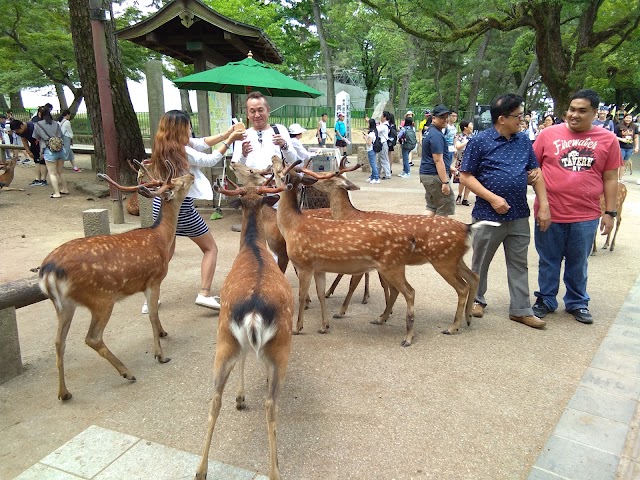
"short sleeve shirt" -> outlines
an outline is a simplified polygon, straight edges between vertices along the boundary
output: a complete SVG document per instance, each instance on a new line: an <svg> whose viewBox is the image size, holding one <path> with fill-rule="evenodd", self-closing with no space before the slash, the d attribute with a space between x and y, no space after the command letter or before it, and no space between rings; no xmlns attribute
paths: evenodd
<svg viewBox="0 0 640 480"><path fill-rule="evenodd" d="M432 125L428 129L422 140L422 157L419 171L420 175L438 175L438 173L433 158L433 154L442 154L447 176L450 176L451 156L450 152L448 150L447 142L445 137L441 130Z"/></svg>
<svg viewBox="0 0 640 480"><path fill-rule="evenodd" d="M629 139L633 139L635 135L639 135L639 130L637 125L632 122L629 126L624 125L621 121L615 128L615 133L617 137ZM634 149L634 142L628 143L619 142L620 148L623 149Z"/></svg>
<svg viewBox="0 0 640 480"><path fill-rule="evenodd" d="M537 168L538 164L529 139L525 133L520 132L511 136L508 140L492 127L471 138L465 149L460 170L471 174L486 188L493 193L500 196L506 200L510 207L507 213L499 214L491 207L490 203L478 196L475 203L472 215L476 219L502 222L515 220L529 217L530 211L527 200L527 171Z"/></svg>

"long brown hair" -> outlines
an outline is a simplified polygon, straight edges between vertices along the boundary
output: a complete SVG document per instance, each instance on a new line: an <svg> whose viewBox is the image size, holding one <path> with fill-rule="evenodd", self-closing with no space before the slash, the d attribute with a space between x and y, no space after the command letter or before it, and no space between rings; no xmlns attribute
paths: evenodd
<svg viewBox="0 0 640 480"><path fill-rule="evenodd" d="M172 110L165 113L160 119L157 132L155 136L153 146L151 171L154 176L162 178L166 178L169 173L165 163L167 160L171 163L175 169L176 175L183 175L189 172L189 165L185 147L189 140L191 131L191 125L189 117L183 112L178 110Z"/></svg>

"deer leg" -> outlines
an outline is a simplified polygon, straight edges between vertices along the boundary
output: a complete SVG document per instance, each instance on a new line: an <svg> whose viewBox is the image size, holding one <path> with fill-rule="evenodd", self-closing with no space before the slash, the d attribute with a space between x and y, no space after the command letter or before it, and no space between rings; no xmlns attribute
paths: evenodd
<svg viewBox="0 0 640 480"><path fill-rule="evenodd" d="M597 234L598 236L597 232L594 236L593 245L592 249L591 256L595 256L597 252L597 243L596 245L597 238Z"/></svg>
<svg viewBox="0 0 640 480"><path fill-rule="evenodd" d="M270 461L269 480L281 480L278 463L277 452L277 440L276 435L277 431L277 400L284 382L286 370L287 362L285 357L284 365L275 362L268 367L268 375L269 381L268 394L265 403L265 412L267 427L269 446L269 455Z"/></svg>
<svg viewBox="0 0 640 480"><path fill-rule="evenodd" d="M383 276L389 285L391 290L391 299L395 302L398 292L403 294L407 304L406 323L406 328L407 332L405 338L401 343L401 346L406 347L410 346L413 340L414 334L414 309L415 291L406 280L405 271L405 267L401 266L391 271L384 272ZM387 306L386 312L392 307L393 303Z"/></svg>
<svg viewBox="0 0 640 480"><path fill-rule="evenodd" d="M243 354L239 360L239 368L238 373L239 375L237 392L236 397L236 409L239 410L246 408L245 399L244 377L244 373L246 356Z"/></svg>
<svg viewBox="0 0 640 480"><path fill-rule="evenodd" d="M63 304L61 310L56 309L58 320L58 328L55 341L56 353L56 364L58 369L59 383L58 399L65 401L72 399L72 394L66 389L64 370L64 355L66 344L66 339L76 307L74 303L68 302Z"/></svg>
<svg viewBox="0 0 640 480"><path fill-rule="evenodd" d="M325 298L329 298L335 291L343 276L343 274L338 274L334 280L330 287L327 291L325 295Z"/></svg>
<svg viewBox="0 0 640 480"><path fill-rule="evenodd" d="M386 302L385 309L378 320L370 321L371 324L381 325L385 323L388 319L392 312L392 310L399 293L400 293L398 289L387 281L380 275L381 284L383 284L383 288L389 293L385 293L385 298Z"/></svg>
<svg viewBox="0 0 640 480"><path fill-rule="evenodd" d="M370 277L368 272L364 274L365 276L365 286L363 295L362 304L367 304L370 297L370 292L369 288L370 284Z"/></svg>
<svg viewBox="0 0 640 480"><path fill-rule="evenodd" d="M326 333L329 328L329 324L327 319L326 304L324 295L326 282L326 272L314 272L314 276L316 287L316 292L319 300L321 311L321 327L317 332L322 334Z"/></svg>
<svg viewBox="0 0 640 480"><path fill-rule="evenodd" d="M202 480L206 479L208 470L208 457L215 425L220 412L222 395L229 375L237 361L237 357L224 355L227 350L224 348L216 351L216 356L214 364L214 394L211 403L208 419L208 427L201 462L196 472L195 479Z"/></svg>
<svg viewBox="0 0 640 480"><path fill-rule="evenodd" d="M167 336L167 332L163 329L159 319L158 310L158 306L160 285L159 285L146 289L145 294L147 299L147 303L149 310L149 318L152 326L154 347L154 358L158 360L161 363L166 363L170 361L170 358L164 356L159 338Z"/></svg>
<svg viewBox="0 0 640 480"><path fill-rule="evenodd" d="M472 271L465 263L463 259L460 259L458 266L458 272L469 287L468 293L466 301L465 314L467 326L470 326L472 317L472 312L473 304L477 291L479 283L479 275Z"/></svg>
<svg viewBox="0 0 640 480"><path fill-rule="evenodd" d="M350 281L349 290L344 300L339 313L338 314L334 314L333 318L342 318L345 316L348 306L355 291L362 278L362 274L358 275L352 275Z"/></svg>
<svg viewBox="0 0 640 480"><path fill-rule="evenodd" d="M384 279L382 275L378 272L380 284L383 289L385 300L385 305L389 303L390 295L390 289L388 284ZM393 313L391 309L389 313L389 315Z"/></svg>
<svg viewBox="0 0 640 480"><path fill-rule="evenodd" d="M91 310L92 316L90 327L84 342L92 348L101 356L105 358L114 366L121 376L131 381L135 381L136 379L122 362L108 349L103 340L103 333L112 313L114 302L109 302L95 307Z"/></svg>
<svg viewBox="0 0 640 480"><path fill-rule="evenodd" d="M297 323L295 327L292 331L293 334L298 334L303 330L304 314L305 306L309 291L311 281L312 271L304 271L298 270L299 288L299 303L298 316Z"/></svg>
<svg viewBox="0 0 640 480"><path fill-rule="evenodd" d="M451 260L446 260L441 262L431 262L434 268L442 277L449 284L455 289L458 296L458 302L453 325L441 333L452 334L458 331L461 323L467 302L470 287L463 279L458 270L459 266L458 262L453 263Z"/></svg>
<svg viewBox="0 0 640 480"><path fill-rule="evenodd" d="M613 251L615 246L616 237L622 220L620 216L617 217L615 224L615 229L613 237L610 248L610 251Z"/></svg>

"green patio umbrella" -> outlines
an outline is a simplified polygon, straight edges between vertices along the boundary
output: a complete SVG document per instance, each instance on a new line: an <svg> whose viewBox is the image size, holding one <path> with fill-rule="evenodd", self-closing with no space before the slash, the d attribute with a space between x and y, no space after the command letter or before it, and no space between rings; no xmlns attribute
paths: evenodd
<svg viewBox="0 0 640 480"><path fill-rule="evenodd" d="M174 81L179 89L222 92L226 93L247 94L253 91L259 91L265 95L277 97L302 97L315 98L324 94L277 71L253 59L250 51L248 58L240 61L227 63L226 65L180 78Z"/></svg>

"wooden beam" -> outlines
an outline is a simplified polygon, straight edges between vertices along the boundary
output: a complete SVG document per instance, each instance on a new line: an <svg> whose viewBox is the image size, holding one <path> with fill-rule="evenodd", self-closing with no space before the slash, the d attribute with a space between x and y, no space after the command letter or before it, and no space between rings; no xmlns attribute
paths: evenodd
<svg viewBox="0 0 640 480"><path fill-rule="evenodd" d="M224 40L235 48L244 55L247 55L250 49L242 39L236 35L225 31L224 34Z"/></svg>

